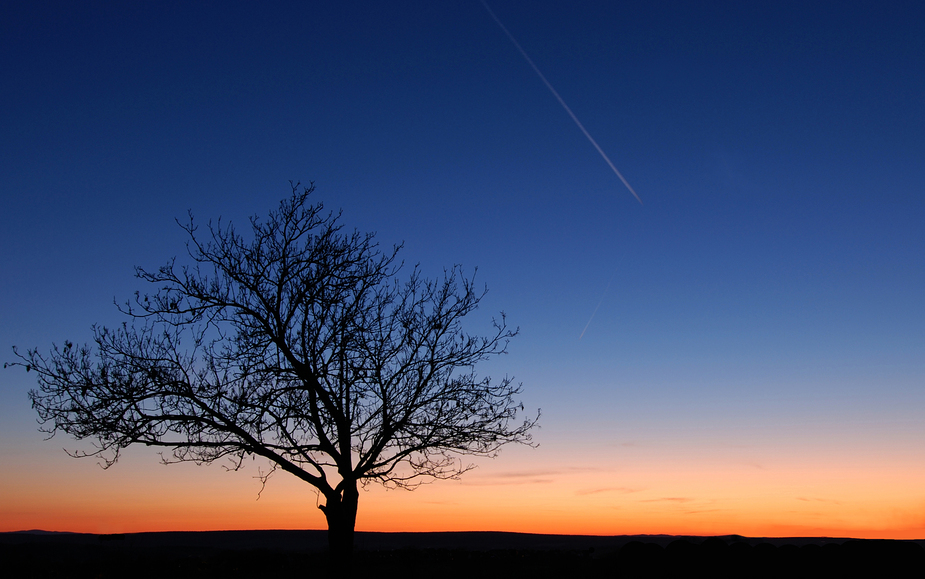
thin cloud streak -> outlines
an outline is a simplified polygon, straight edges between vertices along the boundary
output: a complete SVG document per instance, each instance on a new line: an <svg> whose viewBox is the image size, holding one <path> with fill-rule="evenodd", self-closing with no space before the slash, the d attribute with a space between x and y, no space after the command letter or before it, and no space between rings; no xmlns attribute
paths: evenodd
<svg viewBox="0 0 925 579"><path fill-rule="evenodd" d="M817 502L830 503L838 505L842 505L842 502L837 500L820 498L816 498L796 497L796 500L807 502Z"/></svg>
<svg viewBox="0 0 925 579"><path fill-rule="evenodd" d="M555 469L541 469L518 471L511 471L488 474L482 477L474 476L463 480L462 485L483 486L523 485L548 484L558 482L564 477L591 472L606 472L610 469L605 469L593 467L566 467Z"/></svg>
<svg viewBox="0 0 925 579"><path fill-rule="evenodd" d="M490 15L511 41L565 110L589 141L595 148L616 175L637 200L642 205L641 199L598 144L578 119L574 113L532 60L514 37L490 8L485 0L481 0L481 2Z"/></svg>
<svg viewBox="0 0 925 579"><path fill-rule="evenodd" d="M628 487L607 487L603 488L599 488L587 490L579 490L574 493L579 496L584 496L609 492L618 492L624 494L628 494L642 491L643 489L636 489Z"/></svg>
<svg viewBox="0 0 925 579"><path fill-rule="evenodd" d="M721 512L727 509L704 509L702 510L693 510L683 511L683 514L688 515L694 515L706 513Z"/></svg>

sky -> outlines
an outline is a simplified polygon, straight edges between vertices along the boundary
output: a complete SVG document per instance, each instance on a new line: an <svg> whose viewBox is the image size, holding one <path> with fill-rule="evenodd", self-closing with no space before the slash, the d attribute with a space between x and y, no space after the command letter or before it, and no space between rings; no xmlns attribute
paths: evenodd
<svg viewBox="0 0 925 579"><path fill-rule="evenodd" d="M490 7L642 201L636 200L479 0L385 3L115 2L4 3L0 11L0 245L0 361L14 361L13 350L90 341L92 325L115 326L124 320L113 304L149 289L134 277L134 265L154 269L186 250L176 218L245 220L266 213L290 192L289 180L315 183L317 199L342 212L345 226L375 233L384 248L404 241L403 258L433 277L457 263L490 290L466 329L486 333L501 310L520 331L505 355L478 367L479 375L514 376L527 410L543 409L533 448L513 445L456 481L438 481L411 492L370 487L360 493L358 531L504 531L609 535L642 533L925 538L925 124L925 8L918 2L491 2ZM154 449L132 448L109 470L64 454L90 446L62 435L44 441L26 395L36 379L18 368L0 371L0 531L32 529L91 532L325 528L315 492L306 484L277 473L258 499L257 462L235 473L216 465L161 465Z"/></svg>

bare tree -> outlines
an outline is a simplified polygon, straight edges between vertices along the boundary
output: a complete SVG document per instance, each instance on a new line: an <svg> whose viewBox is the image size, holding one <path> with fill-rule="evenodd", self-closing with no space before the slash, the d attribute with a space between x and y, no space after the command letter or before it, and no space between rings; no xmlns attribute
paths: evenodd
<svg viewBox="0 0 925 579"><path fill-rule="evenodd" d="M170 448L163 461L208 463L227 456L238 469L247 455L263 456L272 465L268 476L280 468L315 487L323 496L331 552L350 561L360 487L374 480L387 486L412 488L424 480L455 478L472 467L459 459L461 455L493 456L502 445L513 442L528 443L538 416L517 421L519 387L508 377L496 382L475 376L474 365L502 352L517 331L507 328L503 313L487 337L467 335L460 324L485 295L454 266L439 281L424 280L416 267L401 281L400 245L387 252L380 251L371 234L344 233L337 214L325 213L321 203L308 203L313 187L295 185L292 194L265 221L251 217L252 238L245 239L230 225L210 224L204 241L191 215L187 224L189 265L178 267L175 259L155 272L137 268L136 276L158 287L152 295L139 294L119 309L131 318L118 329L93 327L95 345L79 347L67 341L46 355L31 349L15 363L37 373L39 389L29 392L45 431L94 440L95 451L72 455L100 457L107 468L117 461L121 449L133 444Z"/></svg>

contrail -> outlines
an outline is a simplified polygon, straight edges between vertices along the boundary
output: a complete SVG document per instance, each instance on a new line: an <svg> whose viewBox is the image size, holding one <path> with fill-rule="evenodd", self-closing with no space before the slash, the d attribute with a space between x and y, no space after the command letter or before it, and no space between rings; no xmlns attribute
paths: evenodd
<svg viewBox="0 0 925 579"><path fill-rule="evenodd" d="M607 292L616 274L617 270L616 267L597 305L583 330L582 331L578 339L581 340L584 334L590 325L590 324L603 302Z"/></svg>
<svg viewBox="0 0 925 579"><path fill-rule="evenodd" d="M485 0L481 0L481 2L490 15L511 41L547 87L569 115L578 127L603 158L616 175L637 200L641 205L642 203L640 198L602 149L585 128L559 94L547 79L513 36L490 8Z"/></svg>

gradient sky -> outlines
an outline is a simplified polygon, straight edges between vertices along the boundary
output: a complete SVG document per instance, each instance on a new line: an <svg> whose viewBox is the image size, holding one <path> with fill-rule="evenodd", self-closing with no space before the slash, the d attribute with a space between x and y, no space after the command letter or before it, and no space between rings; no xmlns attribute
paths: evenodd
<svg viewBox="0 0 925 579"><path fill-rule="evenodd" d="M183 233L173 220L191 210L201 221L263 215L289 193L288 180L315 181L318 198L359 231L376 231L382 245L405 242L404 259L432 275L459 262L491 290L467 328L477 333L502 309L522 333L480 372L522 380L524 405L543 412L536 449L511 446L458 481L437 482L409 493L372 487L360 495L359 531L487 530L599 534L667 533L925 538L925 36L920 2L491 2L492 8L640 196L639 205L478 1L369 3L135 2L5 3L0 10L0 244L0 361L12 361L12 350L90 339L90 326L122 323L113 304L147 288L133 278L133 265L154 268L183 253ZM160 465L153 449L132 449L109 471L61 452L88 446L63 436L44 442L26 397L35 377L10 368L0 373L0 530L42 529L99 532L205 529L324 528L312 487L279 473L258 501L257 462L234 474L219 466Z"/></svg>

